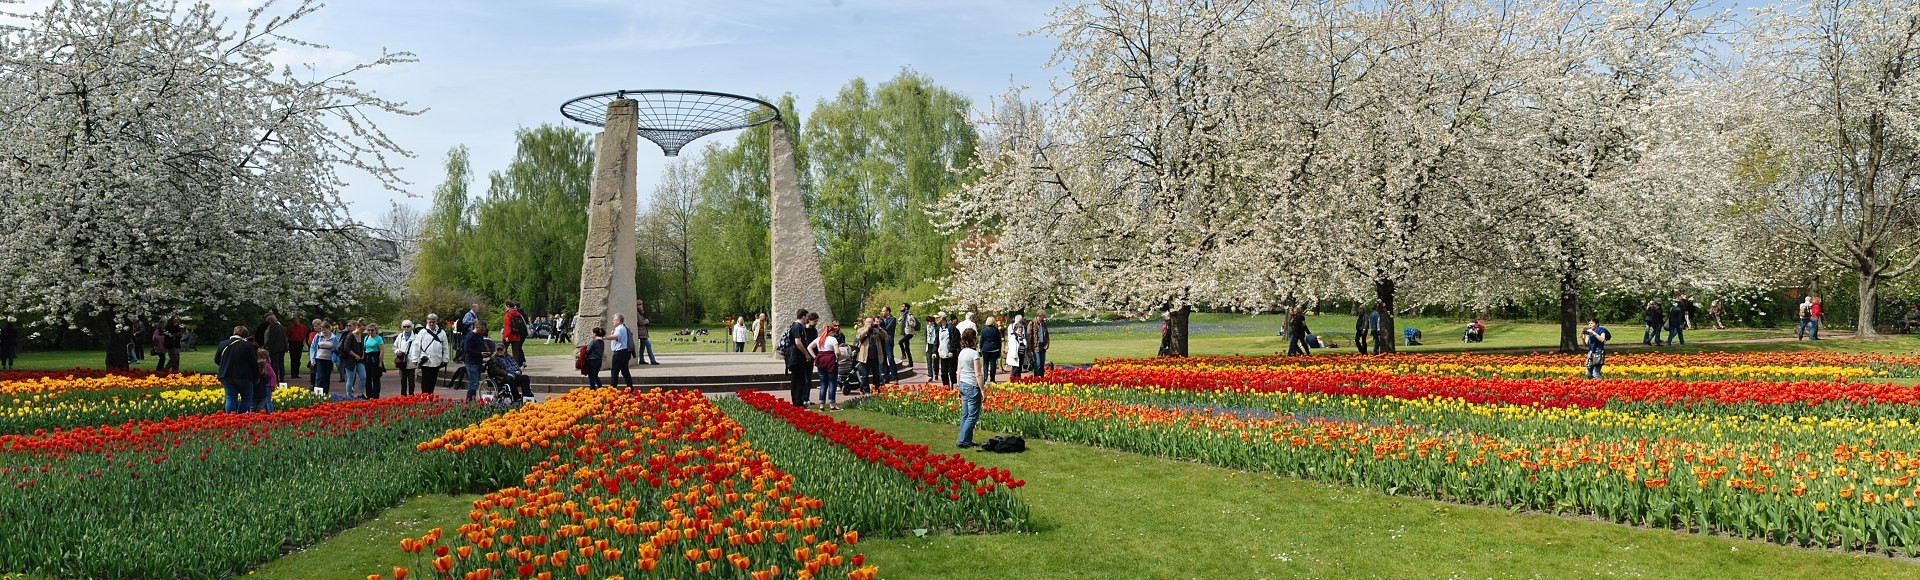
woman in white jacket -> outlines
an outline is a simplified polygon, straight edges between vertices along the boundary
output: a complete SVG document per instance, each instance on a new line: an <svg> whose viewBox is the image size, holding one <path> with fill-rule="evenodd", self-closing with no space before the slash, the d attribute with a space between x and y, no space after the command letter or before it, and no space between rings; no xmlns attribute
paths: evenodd
<svg viewBox="0 0 1920 580"><path fill-rule="evenodd" d="M450 356L450 332L441 327L437 314L429 314L422 328L414 332L408 344L408 356L419 373L418 385L422 393L433 394L440 369L445 367Z"/></svg>
<svg viewBox="0 0 1920 580"><path fill-rule="evenodd" d="M737 317L731 331L733 344L733 352L744 352L745 345L749 337L749 332L746 322L745 316Z"/></svg>
<svg viewBox="0 0 1920 580"><path fill-rule="evenodd" d="M1025 360L1023 354L1026 343L1026 326L1022 315L1016 314L1008 327L1005 351L1007 359L1006 364L1011 373L1011 381L1020 378L1022 371L1020 361Z"/></svg>
<svg viewBox="0 0 1920 580"><path fill-rule="evenodd" d="M415 331L413 323L409 320L403 320L399 330L394 337L393 344L394 359L401 382L402 396L408 396L414 394L415 385L410 356L410 346Z"/></svg>

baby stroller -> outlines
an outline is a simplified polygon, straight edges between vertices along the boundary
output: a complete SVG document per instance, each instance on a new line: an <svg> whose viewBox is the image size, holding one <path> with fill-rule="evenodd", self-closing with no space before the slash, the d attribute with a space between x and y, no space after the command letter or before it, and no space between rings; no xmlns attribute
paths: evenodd
<svg viewBox="0 0 1920 580"><path fill-rule="evenodd" d="M865 387L863 374L856 361L857 350L852 346L847 344L841 344L835 349L836 367L836 379L840 387L840 395L849 395L857 391L864 391Z"/></svg>
<svg viewBox="0 0 1920 580"><path fill-rule="evenodd" d="M1480 323L1476 321L1468 325L1463 334L1463 342L1468 343L1478 343L1483 341L1484 331L1484 326Z"/></svg>

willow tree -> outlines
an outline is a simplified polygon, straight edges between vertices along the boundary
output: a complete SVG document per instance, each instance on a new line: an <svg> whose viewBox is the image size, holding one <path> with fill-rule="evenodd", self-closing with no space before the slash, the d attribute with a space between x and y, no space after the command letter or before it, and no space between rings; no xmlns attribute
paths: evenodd
<svg viewBox="0 0 1920 580"><path fill-rule="evenodd" d="M363 227L351 219L336 192L347 184L343 172L363 173L390 189L404 184L389 161L410 154L378 129L380 118L415 113L356 84L363 73L414 60L409 53L388 53L340 72L281 66L272 57L289 47L314 45L292 37L294 24L320 9L318 2L300 2L284 13L268 13L271 3L250 11L234 25L207 5L153 0L56 0L0 35L0 189L0 245L14 250L0 253L0 300L41 325L93 329L107 339L107 367L125 368L125 329L197 307L292 304L311 306L348 303L360 287Z"/></svg>

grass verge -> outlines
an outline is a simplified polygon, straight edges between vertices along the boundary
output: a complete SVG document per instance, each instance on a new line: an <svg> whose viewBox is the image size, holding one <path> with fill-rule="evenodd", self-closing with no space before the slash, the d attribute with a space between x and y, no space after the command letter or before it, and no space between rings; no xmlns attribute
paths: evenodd
<svg viewBox="0 0 1920 580"><path fill-rule="evenodd" d="M273 579L307 579L364 578L373 574L391 574L394 564L408 562L408 557L398 548L401 538L421 536L434 527L451 530L468 521L467 515L480 495L427 495L416 497L383 512L374 519L329 538L304 550L288 554L253 571L249 576Z"/></svg>

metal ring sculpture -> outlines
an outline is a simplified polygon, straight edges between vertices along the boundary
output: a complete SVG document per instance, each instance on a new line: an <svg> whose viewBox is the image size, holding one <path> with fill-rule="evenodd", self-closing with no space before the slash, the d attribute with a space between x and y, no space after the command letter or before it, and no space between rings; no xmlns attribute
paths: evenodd
<svg viewBox="0 0 1920 580"><path fill-rule="evenodd" d="M561 113L568 118L588 125L605 127L607 108L615 100L631 98L637 101L638 134L659 146L668 157L676 156L683 146L696 139L712 133L752 127L770 122L778 117L778 108L760 99L725 93L693 90L650 89L616 91L583 96L568 101L561 106Z"/></svg>

